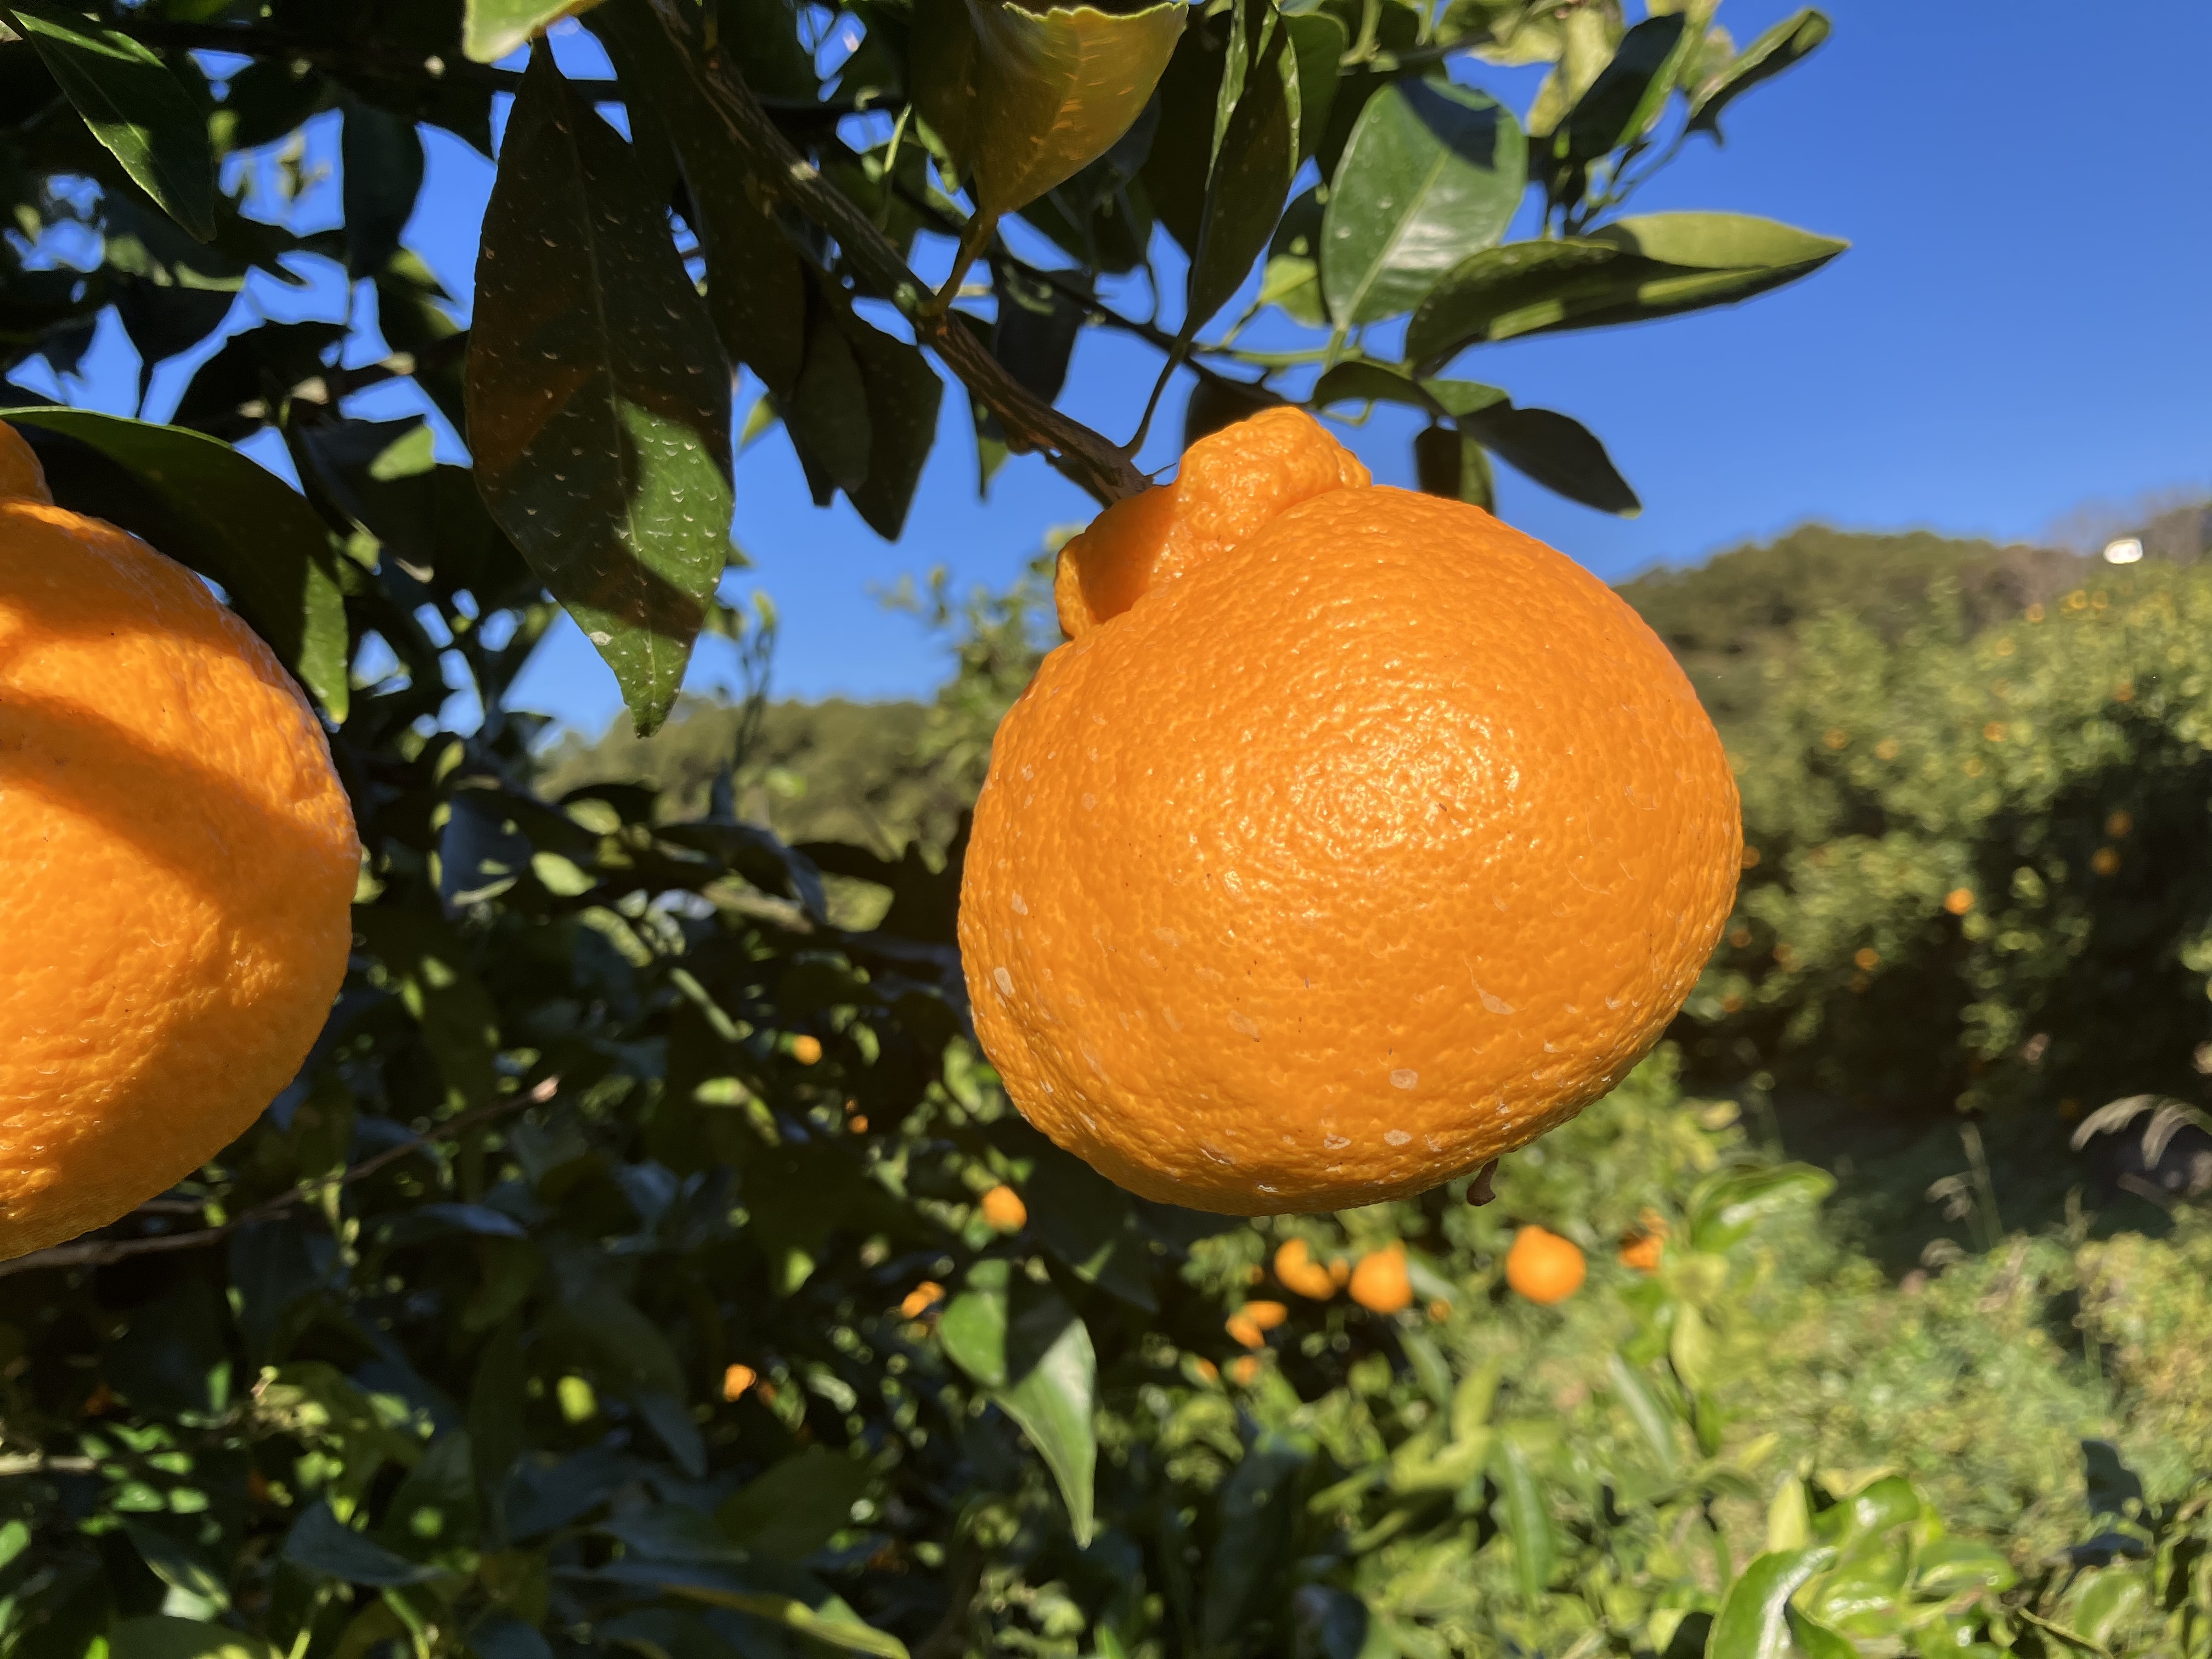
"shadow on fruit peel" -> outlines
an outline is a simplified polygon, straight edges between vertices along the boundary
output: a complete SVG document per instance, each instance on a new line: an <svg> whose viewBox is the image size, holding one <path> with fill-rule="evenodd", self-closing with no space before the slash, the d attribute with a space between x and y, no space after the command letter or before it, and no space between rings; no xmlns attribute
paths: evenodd
<svg viewBox="0 0 2212 1659"><path fill-rule="evenodd" d="M62 700L10 691L0 701L0 792L19 788L56 809L83 815L215 903L250 913L264 908L267 897L257 874L270 868L301 869L326 855L327 842L276 800L252 795L225 776L184 756L152 748L136 734L109 720Z"/></svg>

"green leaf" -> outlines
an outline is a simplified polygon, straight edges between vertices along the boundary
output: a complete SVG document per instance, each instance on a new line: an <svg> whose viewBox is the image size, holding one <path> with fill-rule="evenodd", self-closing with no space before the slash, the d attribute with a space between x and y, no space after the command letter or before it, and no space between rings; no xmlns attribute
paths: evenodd
<svg viewBox="0 0 2212 1659"><path fill-rule="evenodd" d="M1791 1644L1801 1659L1860 1659L1858 1648L1839 1632L1792 1607L1784 1608Z"/></svg>
<svg viewBox="0 0 2212 1659"><path fill-rule="evenodd" d="M1340 76L1340 66L1349 40L1344 21L1324 13L1309 12L1285 15L1282 21L1291 37L1299 90L1299 153L1301 161L1312 157L1328 125Z"/></svg>
<svg viewBox="0 0 2212 1659"><path fill-rule="evenodd" d="M1720 140L1719 116L1734 100L1756 85L1779 74L1808 55L1828 38L1832 27L1826 14L1808 7L1769 28L1747 45L1715 82L1699 90L1692 100L1688 131L1706 131Z"/></svg>
<svg viewBox="0 0 2212 1659"><path fill-rule="evenodd" d="M2007 1590L2018 1582L2018 1574L2005 1553L1993 1545L1967 1539L1943 1538L1921 1544L1915 1553L1914 1591L1923 1597L1943 1599L1974 1589Z"/></svg>
<svg viewBox="0 0 2212 1659"><path fill-rule="evenodd" d="M1608 1376L1613 1394L1634 1423L1663 1478L1672 1480L1680 1467L1674 1413L1658 1397L1648 1379L1616 1352L1608 1357Z"/></svg>
<svg viewBox="0 0 2212 1659"><path fill-rule="evenodd" d="M212 1612L228 1610L232 1602L222 1571L194 1546L176 1534L162 1521L130 1516L123 1521L123 1528L144 1564L163 1582L205 1604Z"/></svg>
<svg viewBox="0 0 2212 1659"><path fill-rule="evenodd" d="M495 1066L498 1036L495 1010L487 989L469 967L462 941L438 916L387 906L364 906L356 910L354 927L397 982L402 1004L416 1022L446 1088L450 1105L484 1106L494 1098L498 1083Z"/></svg>
<svg viewBox="0 0 2212 1659"><path fill-rule="evenodd" d="M1672 90L1681 54L1698 38L1681 14L1650 16L1627 31L1607 64L1565 115L1549 148L1553 155L1571 162L1587 163L1640 137Z"/></svg>
<svg viewBox="0 0 2212 1659"><path fill-rule="evenodd" d="M816 1553L849 1522L853 1504L868 1492L872 1478L867 1463L817 1444L778 1463L724 1500L714 1516L722 1533L736 1545L796 1563Z"/></svg>
<svg viewBox="0 0 2212 1659"><path fill-rule="evenodd" d="M1674 1371L1685 1387L1694 1392L1702 1391L1711 1380L1715 1346L1710 1326L1696 1305L1686 1302L1678 1305L1670 1334L1668 1352Z"/></svg>
<svg viewBox="0 0 2212 1659"><path fill-rule="evenodd" d="M1250 1445L1221 1490L1219 1533L1206 1571L1200 1620L1204 1651L1232 1650L1237 1638L1260 1610L1275 1602L1271 1590L1288 1575L1299 1515L1297 1489L1312 1460L1312 1449L1300 1442L1268 1431Z"/></svg>
<svg viewBox="0 0 2212 1659"><path fill-rule="evenodd" d="M1834 1190L1834 1178L1825 1170L1803 1164L1787 1164L1729 1176L1711 1184L1694 1196L1690 1207L1690 1237L1692 1248L1701 1251L1723 1252L1747 1236L1762 1219L1786 1210L1818 1205Z"/></svg>
<svg viewBox="0 0 2212 1659"><path fill-rule="evenodd" d="M1836 1552L1828 1546L1811 1546L1801 1549L1765 1553L1756 1558L1729 1590L1709 1634L1707 1659L1788 1659L1792 1644L1788 1613L1790 1598L1797 1589L1834 1561Z"/></svg>
<svg viewBox="0 0 2212 1659"><path fill-rule="evenodd" d="M478 1359L467 1405L467 1437L480 1505L489 1518L487 1528L497 1544L506 1542L501 1500L509 1473L527 1446L523 1427L527 1404L525 1392L527 1376L520 1321L508 1319L494 1333Z"/></svg>
<svg viewBox="0 0 2212 1659"><path fill-rule="evenodd" d="M1583 238L1509 244L1474 254L1445 275L1417 308L1407 331L1407 360L1424 366L1439 365L1470 345L1540 332L1643 321L1744 300L1808 276L1845 249L1848 244L1765 219L1720 213L1668 213L1621 219Z"/></svg>
<svg viewBox="0 0 2212 1659"><path fill-rule="evenodd" d="M614 671L641 735L656 728L673 704L694 641L729 556L730 373L710 320L677 254L660 206L641 199L637 166L628 147L537 47L510 117L481 242L468 368L469 434L479 487L494 516Z"/></svg>
<svg viewBox="0 0 2212 1659"><path fill-rule="evenodd" d="M1454 85L1407 79L1382 90L1363 109L1336 173L1326 209L1320 251L1321 281L1330 315L1340 330L1410 311L1448 270L1498 240L1512 217L1527 183L1526 140L1512 115L1486 94Z"/></svg>
<svg viewBox="0 0 2212 1659"><path fill-rule="evenodd" d="M43 0L17 0L9 9L19 31L31 40L46 65L99 142L114 155L126 172L178 224L203 242L215 236L215 167L205 117L185 87L155 53L128 35Z"/></svg>
<svg viewBox="0 0 2212 1659"><path fill-rule="evenodd" d="M963 1291L947 1307L939 1327L945 1350L1023 1429L1052 1471L1069 1512L1072 1530L1079 1543L1088 1543L1092 1532L1097 1445L1094 1427L1096 1359L1088 1329L1060 1297L1025 1279L1011 1284L1004 1260L988 1260L971 1268Z"/></svg>
<svg viewBox="0 0 2212 1659"><path fill-rule="evenodd" d="M1449 425L1431 425L1417 434L1413 443L1417 486L1425 493L1465 501L1495 513L1495 482L1486 453L1479 443Z"/></svg>
<svg viewBox="0 0 2212 1659"><path fill-rule="evenodd" d="M794 396L807 347L807 283L801 256L780 228L757 183L732 155L722 129L672 42L645 8L617 4L599 12L593 25L605 40L623 84L652 100L674 149L690 198L695 225L708 265L707 307L728 354L754 372L775 398L787 403Z"/></svg>
<svg viewBox="0 0 2212 1659"><path fill-rule="evenodd" d="M1271 0L1241 0L1230 11L1231 27L1218 84L1204 193L1193 243L1182 333L1187 339L1215 314L1236 291L1273 234L1299 164L1300 90L1297 63L1291 35ZM1163 167L1188 170L1192 157L1169 148Z"/></svg>
<svg viewBox="0 0 2212 1659"><path fill-rule="evenodd" d="M1571 500L1604 512L1632 517L1641 511L1639 499L1614 466L1601 441L1571 417L1547 410L1518 409L1502 400L1456 416L1459 429L1535 482Z"/></svg>
<svg viewBox="0 0 2212 1659"><path fill-rule="evenodd" d="M900 535L936 434L943 384L917 347L880 331L848 310L838 319L859 373L866 413L869 447L866 474L856 489L848 488L848 497L864 520L887 541Z"/></svg>
<svg viewBox="0 0 2212 1659"><path fill-rule="evenodd" d="M1558 1556L1557 1535L1549 1505L1523 1437L1510 1428L1496 1439L1492 1474L1500 1490L1498 1522L1513 1545L1516 1572L1525 1601L1533 1607L1540 1602L1549 1583Z"/></svg>
<svg viewBox="0 0 2212 1659"><path fill-rule="evenodd" d="M0 417L23 429L38 450L58 503L113 522L222 586L234 608L336 720L348 714L348 637L337 561L323 521L296 490L232 447L191 430L73 409L33 408L0 411Z"/></svg>
<svg viewBox="0 0 2212 1659"><path fill-rule="evenodd" d="M1152 1282L1149 1243L1139 1224L1130 1195L1074 1158L1054 1148L1041 1153L1025 1190L1032 1228L1042 1243L1083 1279L1150 1313L1159 1307Z"/></svg>
<svg viewBox="0 0 2212 1659"><path fill-rule="evenodd" d="M344 1525L325 1502L318 1501L303 1513L286 1537L282 1551L283 1559L308 1571L351 1583L394 1588L422 1583L438 1575L436 1569L410 1562Z"/></svg>
<svg viewBox="0 0 2212 1659"><path fill-rule="evenodd" d="M590 8L597 0L466 0L464 14L463 49L468 57L480 63L494 63L520 47L552 23Z"/></svg>
<svg viewBox="0 0 2212 1659"><path fill-rule="evenodd" d="M1172 54L1189 10L1180 0L1165 0L1134 11L1103 10L1089 5L1035 7L1005 0L920 0L913 33L912 94L915 106L945 147L958 173L973 176L978 210L991 218L1021 206L1068 179L1127 132L1145 106Z"/></svg>
<svg viewBox="0 0 2212 1659"><path fill-rule="evenodd" d="M171 1616L151 1615L119 1620L108 1637L110 1659L276 1659L276 1650L263 1638L214 1623Z"/></svg>
<svg viewBox="0 0 2212 1659"><path fill-rule="evenodd" d="M374 277L398 249L401 234L413 210L424 172L424 150L412 119L349 95L343 100L341 137L342 192L349 268L356 277Z"/></svg>

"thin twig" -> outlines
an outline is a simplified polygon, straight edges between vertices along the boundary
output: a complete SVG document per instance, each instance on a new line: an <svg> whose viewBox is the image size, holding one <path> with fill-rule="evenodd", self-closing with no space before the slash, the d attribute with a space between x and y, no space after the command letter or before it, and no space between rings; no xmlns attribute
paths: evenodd
<svg viewBox="0 0 2212 1659"><path fill-rule="evenodd" d="M830 234L866 291L895 305L914 327L917 343L933 350L999 420L1012 446L1045 453L1054 467L1105 504L1140 493L1151 484L1127 454L1096 431L1059 411L1023 387L973 332L950 311L929 314L929 290L864 211L830 183L794 148L746 83L726 52L704 50L685 8L672 0L642 0L650 19L665 36L684 71L730 140L735 156L761 186ZM622 27L623 7L608 7L611 22Z"/></svg>
<svg viewBox="0 0 2212 1659"><path fill-rule="evenodd" d="M333 1182L297 1187L252 1207L219 1225L179 1233L117 1240L93 1240L52 1247L0 1263L0 1277L40 1269L104 1266L139 1255L198 1248L217 1243L244 1227L273 1218L333 1186L343 1187L357 1182L428 1145L447 1138L488 1119L552 1099L560 1082L556 1077L544 1079L530 1091L466 1110L425 1132L348 1168Z"/></svg>
<svg viewBox="0 0 2212 1659"><path fill-rule="evenodd" d="M96 1460L88 1457L50 1457L37 1454L0 1457L0 1479L43 1473L66 1474L95 1474L100 1466Z"/></svg>

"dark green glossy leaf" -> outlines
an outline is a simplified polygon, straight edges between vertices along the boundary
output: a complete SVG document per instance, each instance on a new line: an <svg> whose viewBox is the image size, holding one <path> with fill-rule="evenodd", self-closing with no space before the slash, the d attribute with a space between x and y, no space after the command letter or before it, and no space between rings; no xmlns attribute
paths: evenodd
<svg viewBox="0 0 2212 1659"><path fill-rule="evenodd" d="M1708 1659L1789 1659L1792 1644L1788 1614L1790 1598L1797 1589L1833 1562L1837 1552L1826 1545L1762 1554L1754 1559L1729 1590L1711 1628L1707 1648Z"/></svg>
<svg viewBox="0 0 2212 1659"><path fill-rule="evenodd" d="M849 1522L853 1504L866 1493L873 1480L866 1462L816 1445L778 1463L735 1492L718 1508L715 1518L723 1534L738 1547L796 1562L815 1553Z"/></svg>
<svg viewBox="0 0 2212 1659"><path fill-rule="evenodd" d="M838 318L858 369L866 410L869 446L866 474L858 487L847 492L862 519L884 539L896 539L901 532L935 436L943 384L916 346L884 332L850 312Z"/></svg>
<svg viewBox="0 0 2212 1659"><path fill-rule="evenodd" d="M678 55L678 49L642 7L618 3L597 13L592 21L603 36L625 85L639 88L656 110L680 165L708 268L707 307L727 352L755 373L775 398L787 402L794 397L808 343L806 277L800 255L780 228L755 180L731 155L720 125Z"/></svg>
<svg viewBox="0 0 2212 1659"><path fill-rule="evenodd" d="M1182 445L1186 448L1200 438L1285 401L1279 395L1249 383L1205 377L1194 386L1186 405Z"/></svg>
<svg viewBox="0 0 2212 1659"><path fill-rule="evenodd" d="M1824 43L1832 30L1829 18L1816 9L1806 8L1771 27L1749 43L1713 84L1699 89L1692 100L1689 130L1710 131L1717 140L1720 137L1719 118L1727 106L1745 92L1790 68Z"/></svg>
<svg viewBox="0 0 2212 1659"><path fill-rule="evenodd" d="M1349 41L1344 21L1324 13L1310 12L1285 15L1283 21L1291 35L1299 89L1299 150L1301 161L1311 157L1328 127L1340 76L1340 64Z"/></svg>
<svg viewBox="0 0 2212 1659"><path fill-rule="evenodd" d="M176 1522L160 1518L136 1517L124 1520L124 1530L143 1562L163 1582L220 1612L232 1605L223 1573Z"/></svg>
<svg viewBox="0 0 2212 1659"><path fill-rule="evenodd" d="M422 146L412 120L379 106L349 96L344 100L341 144L343 198L349 266L355 276L374 276L398 249L400 237L414 208L425 169Z"/></svg>
<svg viewBox="0 0 2212 1659"><path fill-rule="evenodd" d="M1411 362L1438 365L1469 345L1544 331L1642 321L1747 299L1812 273L1849 245L1764 219L1729 214L1669 213L1622 219L1581 238L1510 244L1474 254L1445 276L1419 306L1408 327L1405 350Z"/></svg>
<svg viewBox="0 0 2212 1659"><path fill-rule="evenodd" d="M1079 1278L1150 1313L1159 1306L1152 1284L1150 1244L1139 1225L1129 1195L1076 1158L1054 1148L1041 1152L1025 1189L1031 1227L1047 1249L1066 1263Z"/></svg>
<svg viewBox="0 0 2212 1659"><path fill-rule="evenodd" d="M1248 1448L1221 1492L1219 1530L1203 1589L1200 1626L1207 1651L1232 1650L1251 1618L1276 1600L1276 1589L1288 1574L1298 1517L1298 1487L1314 1454L1305 1443L1267 1432Z"/></svg>
<svg viewBox="0 0 2212 1659"><path fill-rule="evenodd" d="M283 1541L282 1558L298 1567L349 1583L384 1587L397 1587L422 1583L436 1576L436 1569L410 1561L341 1522L327 1504L318 1501L302 1513Z"/></svg>
<svg viewBox="0 0 2212 1659"><path fill-rule="evenodd" d="M676 252L659 205L641 200L637 167L627 145L563 80L542 46L537 49L511 115L481 244L469 367L470 436L479 486L493 514L613 669L641 734L657 726L674 702L693 641L729 556L729 371L710 321Z"/></svg>
<svg viewBox="0 0 2212 1659"><path fill-rule="evenodd" d="M1133 124L1162 75L1189 13L1182 0L1167 0L1135 10L1104 10L1089 6L1024 6L1009 0L920 0L913 34L912 92L915 103L963 175L973 175L979 210L993 217L1023 205L1065 181L1113 145Z"/></svg>
<svg viewBox="0 0 2212 1659"><path fill-rule="evenodd" d="M1683 14L1650 16L1627 31L1609 62L1570 110L1549 144L1553 154L1571 162L1589 162L1633 141L1643 134L1674 87L1676 69L1686 47L1697 40Z"/></svg>
<svg viewBox="0 0 2212 1659"><path fill-rule="evenodd" d="M1444 274L1503 235L1527 184L1526 143L1514 117L1489 96L1468 88L1407 79L1377 94L1362 112L1335 175L1325 214L1320 251L1321 279L1330 316L1341 329L1410 311Z"/></svg>
<svg viewBox="0 0 2212 1659"><path fill-rule="evenodd" d="M191 97L161 59L137 40L45 0L18 0L10 9L19 29L33 41L48 69L93 133L131 176L179 224L202 241L215 236L215 168L206 120Z"/></svg>
<svg viewBox="0 0 2212 1659"><path fill-rule="evenodd" d="M1023 1429L1056 1478L1078 1541L1088 1542L1092 1528L1097 1448L1093 1422L1097 1363L1088 1329L1058 1296L1025 1279L1012 1280L1005 1261L994 1259L977 1263L943 1316L939 1331L945 1351Z"/></svg>
<svg viewBox="0 0 2212 1659"><path fill-rule="evenodd" d="M480 63L494 63L520 47L549 25L591 6L596 0L465 0L463 43L467 56Z"/></svg>
<svg viewBox="0 0 2212 1659"><path fill-rule="evenodd" d="M1479 443L1450 426L1431 425L1415 435L1413 449L1417 484L1422 492L1464 501L1495 512L1494 479L1486 453Z"/></svg>
<svg viewBox="0 0 2212 1659"><path fill-rule="evenodd" d="M1221 62L1202 204L1197 219L1182 333L1188 337L1214 315L1237 290L1273 234L1299 163L1299 84L1297 64L1290 33L1271 0L1240 0L1230 14L1231 27ZM1189 169L1191 158L1170 152L1166 167Z"/></svg>
<svg viewBox="0 0 2212 1659"><path fill-rule="evenodd" d="M520 1322L510 1319L495 1330L478 1359L467 1405L468 1436L478 1498L490 1520L486 1530L497 1543L505 1543L506 1524L501 1502L510 1473L524 1451L526 1372Z"/></svg>
<svg viewBox="0 0 2212 1659"><path fill-rule="evenodd" d="M1631 517L1640 511L1640 501L1614 466L1600 441L1572 418L1551 410L1518 409L1501 401L1458 416L1459 429L1480 441L1486 448L1537 483L1569 499L1604 512Z"/></svg>
<svg viewBox="0 0 2212 1659"><path fill-rule="evenodd" d="M75 409L37 408L0 412L0 417L23 429L40 453L58 503L113 522L222 586L234 606L336 720L348 712L347 635L337 562L324 523L295 489L231 447L189 430Z"/></svg>

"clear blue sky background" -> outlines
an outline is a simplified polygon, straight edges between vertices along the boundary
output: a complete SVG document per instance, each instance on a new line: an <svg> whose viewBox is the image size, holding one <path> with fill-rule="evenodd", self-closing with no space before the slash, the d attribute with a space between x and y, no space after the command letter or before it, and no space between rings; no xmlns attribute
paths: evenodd
<svg viewBox="0 0 2212 1659"><path fill-rule="evenodd" d="M1500 514L1612 579L1659 563L1686 563L1809 520L1878 529L1920 526L2006 539L2035 538L2087 503L2212 485L2212 328L2203 296L2212 240L2203 173L2203 66L2212 60L2212 6L2172 0L2087 13L2060 0L1839 0L1835 37L1810 61L1735 106L1724 149L1700 141L1636 205L1757 212L1853 240L1853 251L1807 283L1741 307L1638 327L1514 343L1463 358L1457 371L1577 416L1602 436L1646 505L1640 519L1622 521L1567 504L1508 472L1500 477ZM947 670L944 644L872 596L902 574L944 566L959 587L1010 582L1049 526L1087 519L1091 504L1033 457L1013 459L979 502L965 398L948 391L941 437L902 542L884 544L846 506L815 510L780 432L739 460L736 536L753 565L734 585L766 590L783 619L772 685L778 696L925 695ZM457 143L439 138L410 240L457 294L466 295L490 166ZM1066 404L1117 439L1132 429L1158 359L1106 330L1079 343ZM521 700L594 732L619 711L612 678L566 624L529 670ZM1405 422L1386 416L1351 439L1384 482L1410 482ZM1779 0L1727 0L1719 17L1741 41L1795 8ZM1525 108L1534 78L1472 66L1462 74ZM728 684L732 658L710 641L694 666L697 689ZM1180 389L1144 462L1170 462Z"/></svg>

